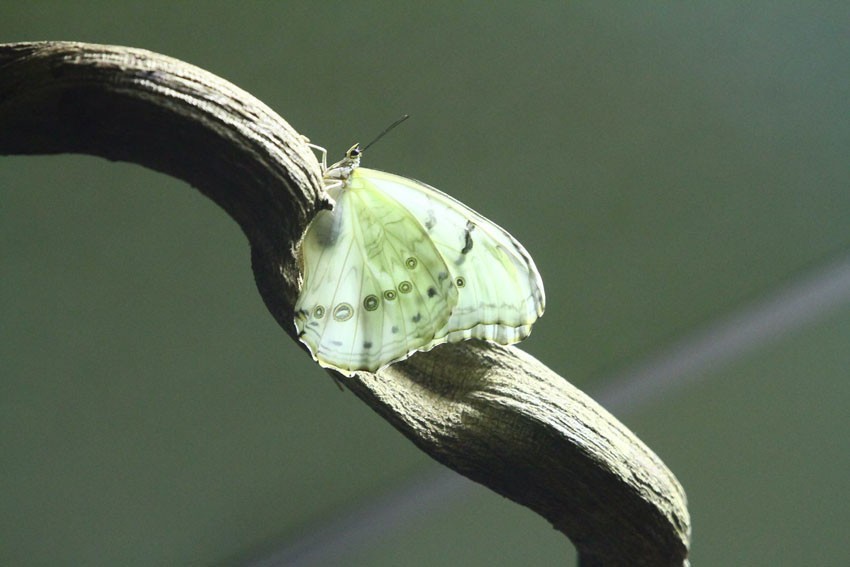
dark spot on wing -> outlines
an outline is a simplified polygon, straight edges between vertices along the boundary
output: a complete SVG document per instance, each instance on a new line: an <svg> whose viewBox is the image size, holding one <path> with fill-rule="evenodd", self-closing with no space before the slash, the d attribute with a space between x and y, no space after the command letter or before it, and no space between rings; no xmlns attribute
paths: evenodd
<svg viewBox="0 0 850 567"><path fill-rule="evenodd" d="M431 231L436 224L436 218L434 214L434 211L429 209L427 212L427 217L425 220L425 226L428 231Z"/></svg>
<svg viewBox="0 0 850 567"><path fill-rule="evenodd" d="M394 335L395 334L399 332L399 328L396 326L392 326L391 331Z"/></svg>
<svg viewBox="0 0 850 567"><path fill-rule="evenodd" d="M429 287L427 291L428 297L433 297L437 295L437 290L432 286L433 287Z"/></svg>
<svg viewBox="0 0 850 567"><path fill-rule="evenodd" d="M411 318L411 319L414 323L418 323L421 319L421 313L417 313L416 315Z"/></svg>
<svg viewBox="0 0 850 567"><path fill-rule="evenodd" d="M363 348L365 349L369 349L372 348L373 344L371 341L365 341L363 344Z"/></svg>
<svg viewBox="0 0 850 567"><path fill-rule="evenodd" d="M438 281L441 282L447 279L448 277L448 273L444 271L442 271L438 273Z"/></svg>
<svg viewBox="0 0 850 567"><path fill-rule="evenodd" d="M471 235L471 233L475 226L471 221L467 221L465 230L464 237L465 244L461 251L461 254L464 255L468 254L473 248L473 241Z"/></svg>

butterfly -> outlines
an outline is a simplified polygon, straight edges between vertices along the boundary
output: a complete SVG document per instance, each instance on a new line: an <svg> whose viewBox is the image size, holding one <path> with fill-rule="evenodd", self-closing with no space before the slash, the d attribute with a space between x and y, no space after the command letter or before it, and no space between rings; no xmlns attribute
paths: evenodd
<svg viewBox="0 0 850 567"><path fill-rule="evenodd" d="M532 325L545 309L543 282L530 255L509 233L450 196L422 182L359 166L363 149L356 143L339 162L327 167L325 149L310 145L321 153L324 185L334 208L320 211L307 227L299 247L303 279L295 310L295 323L299 338L320 365L352 377L357 370L373 372L420 351L427 351L441 344L475 338L508 345L528 337Z"/></svg>

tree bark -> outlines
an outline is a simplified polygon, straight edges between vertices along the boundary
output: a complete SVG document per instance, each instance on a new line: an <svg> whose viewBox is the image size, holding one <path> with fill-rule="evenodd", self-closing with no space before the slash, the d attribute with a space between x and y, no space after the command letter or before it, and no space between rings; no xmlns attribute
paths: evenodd
<svg viewBox="0 0 850 567"><path fill-rule="evenodd" d="M0 154L82 153L137 163L185 180L223 207L239 224L249 241L256 284L271 314L297 343L292 310L301 284L296 249L307 223L320 208L327 207L318 164L303 137L263 103L226 81L187 63L140 49L69 42L0 44ZM687 565L690 524L683 488L655 454L603 408L535 359L516 348L468 340L421 353L377 373L360 373L354 378L335 377L435 460L542 515L575 543L582 565Z"/></svg>

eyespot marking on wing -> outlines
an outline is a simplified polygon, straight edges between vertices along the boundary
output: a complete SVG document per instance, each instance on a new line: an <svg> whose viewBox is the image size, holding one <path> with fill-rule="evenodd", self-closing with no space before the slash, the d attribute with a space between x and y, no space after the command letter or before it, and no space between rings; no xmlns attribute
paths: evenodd
<svg viewBox="0 0 850 567"><path fill-rule="evenodd" d="M346 303L340 303L334 308L333 313L333 317L336 321L343 322L348 320L352 317L354 313L354 309L350 304Z"/></svg>

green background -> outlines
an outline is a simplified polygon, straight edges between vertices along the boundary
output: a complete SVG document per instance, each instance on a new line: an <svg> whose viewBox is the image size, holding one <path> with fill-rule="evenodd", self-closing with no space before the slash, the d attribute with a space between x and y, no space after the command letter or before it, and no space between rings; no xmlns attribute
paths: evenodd
<svg viewBox="0 0 850 567"><path fill-rule="evenodd" d="M850 265L850 4L831 2L521 3L195 2L191 3L18 2L0 7L0 41L73 40L142 47L194 63L252 92L334 157L372 136L404 112L413 117L368 153L365 165L424 180L456 197L508 229L532 252L546 284L548 310L523 348L604 403L662 457L687 490L694 529L692 556L695 565L840 565L849 559L850 284L826 268ZM85 156L0 157L2 264L0 350L0 564L237 564L266 561L308 565L561 565L575 562L572 545L540 517L434 463L349 393L342 393L272 321L253 284L246 240L221 209L182 182L138 167ZM795 299L826 296L799 284L811 281L840 289L835 300L775 321L769 317ZM762 339L722 342L760 316L768 316ZM659 367L677 352L687 363L661 384Z"/></svg>

